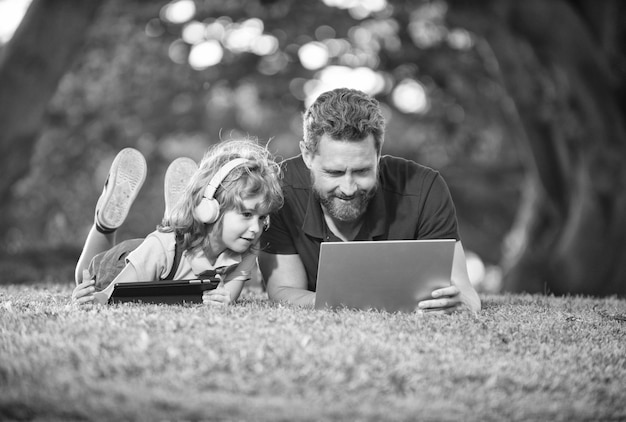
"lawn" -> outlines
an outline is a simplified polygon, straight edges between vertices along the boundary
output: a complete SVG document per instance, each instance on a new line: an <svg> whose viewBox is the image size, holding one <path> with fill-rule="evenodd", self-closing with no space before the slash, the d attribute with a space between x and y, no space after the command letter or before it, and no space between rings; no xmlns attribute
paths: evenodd
<svg viewBox="0 0 626 422"><path fill-rule="evenodd" d="M357 311L329 311L307 310L269 303L258 287L246 288L238 304L221 310L198 305L178 306L128 304L80 309L67 305L72 286L52 283L0 286L0 420L144 420L359 421L450 421L553 420L557 421L626 420L626 299L519 295L483 295L484 310L478 315L464 313L441 317Z"/></svg>

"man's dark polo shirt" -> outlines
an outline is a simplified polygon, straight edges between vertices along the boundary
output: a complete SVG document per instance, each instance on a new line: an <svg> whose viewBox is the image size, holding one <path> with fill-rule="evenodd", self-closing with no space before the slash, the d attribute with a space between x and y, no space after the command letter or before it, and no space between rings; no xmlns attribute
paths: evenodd
<svg viewBox="0 0 626 422"><path fill-rule="evenodd" d="M365 217L365 221L355 240L397 240L451 238L459 240L455 208L445 181L437 171L405 159L389 156L383 156L380 161L378 190L369 205ZM299 254L305 268L308 279L308 289L315 292L320 244L325 241L340 241L327 226L323 217L321 206L312 193L310 173L301 156L299 155L283 162L283 188L285 204L279 211L271 216L271 224L269 230L262 235L263 251L274 254Z"/></svg>

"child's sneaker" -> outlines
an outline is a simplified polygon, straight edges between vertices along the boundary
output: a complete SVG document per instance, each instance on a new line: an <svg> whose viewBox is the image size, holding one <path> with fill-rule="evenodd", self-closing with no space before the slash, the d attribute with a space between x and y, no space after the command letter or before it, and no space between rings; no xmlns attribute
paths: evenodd
<svg viewBox="0 0 626 422"><path fill-rule="evenodd" d="M102 193L96 205L95 220L96 226L102 233L112 232L121 226L126 218L132 204L140 190L146 177L147 169L147 165L145 159L141 153L135 149L131 148L125 148L118 153L112 164Z"/></svg>
<svg viewBox="0 0 626 422"><path fill-rule="evenodd" d="M185 157L181 157L174 160L169 166L166 172L164 182L165 212L164 217L168 218L173 207L186 187L189 181L197 169L198 167L195 161L190 158Z"/></svg>

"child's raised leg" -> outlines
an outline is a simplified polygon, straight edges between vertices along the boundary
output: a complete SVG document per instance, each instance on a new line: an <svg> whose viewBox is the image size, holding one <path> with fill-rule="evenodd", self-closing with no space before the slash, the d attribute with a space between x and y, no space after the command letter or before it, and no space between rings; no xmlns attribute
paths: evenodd
<svg viewBox="0 0 626 422"><path fill-rule="evenodd" d="M165 206L164 219L169 219L172 208L176 203L189 182L191 178L196 171L198 167L195 161L187 157L180 157L171 162L166 172L164 180L164 192Z"/></svg>
<svg viewBox="0 0 626 422"><path fill-rule="evenodd" d="M94 256L111 248L116 242L116 231L124 222L133 203L145 180L147 169L146 160L140 152L132 148L125 148L118 153L112 164L102 193L97 203L95 212L94 223L87 237L75 271L75 280L77 285L83 282L83 270L87 269Z"/></svg>

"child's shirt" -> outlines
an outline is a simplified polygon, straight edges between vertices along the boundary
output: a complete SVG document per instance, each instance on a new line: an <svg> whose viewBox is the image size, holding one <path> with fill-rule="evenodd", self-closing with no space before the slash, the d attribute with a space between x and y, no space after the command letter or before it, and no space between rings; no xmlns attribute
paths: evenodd
<svg viewBox="0 0 626 422"><path fill-rule="evenodd" d="M191 255L188 250L183 252L173 279L185 279L196 278L206 272L217 271L225 282L237 279L244 282L249 280L256 262L257 254L251 250L243 254L234 253L228 249L218 256L213 266L200 249ZM175 232L166 233L155 231L149 234L141 244L127 256L126 262L132 264L137 272L138 280L145 281L151 281L165 278L170 272L174 262L176 241Z"/></svg>

